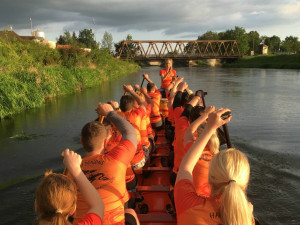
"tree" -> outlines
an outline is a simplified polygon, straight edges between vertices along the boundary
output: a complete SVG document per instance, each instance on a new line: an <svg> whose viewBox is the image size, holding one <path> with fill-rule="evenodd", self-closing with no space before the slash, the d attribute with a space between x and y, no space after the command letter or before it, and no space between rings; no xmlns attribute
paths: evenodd
<svg viewBox="0 0 300 225"><path fill-rule="evenodd" d="M248 36L248 44L250 48L250 50L253 50L256 55L259 51L260 39L259 33L256 31L251 31L247 34Z"/></svg>
<svg viewBox="0 0 300 225"><path fill-rule="evenodd" d="M109 51L110 52L112 51L113 45L113 39L112 34L109 33L105 31L104 35L103 36L101 47L101 49L104 49Z"/></svg>
<svg viewBox="0 0 300 225"><path fill-rule="evenodd" d="M71 39L72 41L71 35L69 31L65 31L63 35L60 35L58 39L57 40L57 44L66 45L70 45L71 43Z"/></svg>
<svg viewBox="0 0 300 225"><path fill-rule="evenodd" d="M268 45L268 51L271 53L275 53L279 52L280 48L281 42L280 38L277 36L273 35L272 37L263 36L264 42L264 44Z"/></svg>
<svg viewBox="0 0 300 225"><path fill-rule="evenodd" d="M199 35L197 40L219 40L219 36L217 32L209 31L207 31L207 32L200 36Z"/></svg>
<svg viewBox="0 0 300 225"><path fill-rule="evenodd" d="M96 49L94 48L99 48L99 44L95 41L94 34L92 31L92 29L83 29L85 30L80 30L79 32L78 41L83 44L87 48Z"/></svg>
<svg viewBox="0 0 300 225"><path fill-rule="evenodd" d="M298 37L291 36L287 36L283 42L282 43L282 50L285 51L289 52L290 53L297 53L295 52L300 51L300 42L298 41Z"/></svg>
<svg viewBox="0 0 300 225"><path fill-rule="evenodd" d="M115 43L115 50L118 55L119 53L119 52L123 44L124 40L121 41L117 43ZM134 44L130 43L129 45L128 43L128 47L130 52L134 51ZM132 37L129 33L126 38L126 41L131 41L132 39ZM123 52L121 54L125 52L123 50Z"/></svg>
<svg viewBox="0 0 300 225"><path fill-rule="evenodd" d="M248 37L248 36L244 28L236 26L234 30L227 30L227 31L223 33L219 33L220 40L236 40L241 54L243 55L247 54L249 50Z"/></svg>

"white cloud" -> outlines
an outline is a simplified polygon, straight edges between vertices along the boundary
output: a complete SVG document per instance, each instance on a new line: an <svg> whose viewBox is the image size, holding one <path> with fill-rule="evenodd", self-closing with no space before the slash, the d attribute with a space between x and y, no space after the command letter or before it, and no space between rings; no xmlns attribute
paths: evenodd
<svg viewBox="0 0 300 225"><path fill-rule="evenodd" d="M294 14L298 13L296 14L300 14L300 1L296 2L292 4L290 4L283 6L283 7L281 11L282 13L286 15Z"/></svg>

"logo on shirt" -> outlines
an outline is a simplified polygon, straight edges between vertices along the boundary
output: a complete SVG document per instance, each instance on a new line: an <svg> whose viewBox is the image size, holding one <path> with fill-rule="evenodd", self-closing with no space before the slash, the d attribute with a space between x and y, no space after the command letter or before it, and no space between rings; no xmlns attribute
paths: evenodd
<svg viewBox="0 0 300 225"><path fill-rule="evenodd" d="M105 181L110 179L104 175L106 174L102 173L94 173L98 170L83 170L84 173L90 182L92 183L97 180L100 180Z"/></svg>

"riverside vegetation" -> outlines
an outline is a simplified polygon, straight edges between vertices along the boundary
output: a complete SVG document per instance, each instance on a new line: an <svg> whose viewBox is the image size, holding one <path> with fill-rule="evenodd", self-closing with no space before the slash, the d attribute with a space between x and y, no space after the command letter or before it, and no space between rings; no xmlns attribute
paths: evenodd
<svg viewBox="0 0 300 225"><path fill-rule="evenodd" d="M267 55L251 56L244 57L242 58L237 60L230 63L223 63L222 66L225 67L246 68L264 68L285 69L300 69L300 54L292 54L290 55L271 55L265 56Z"/></svg>
<svg viewBox="0 0 300 225"><path fill-rule="evenodd" d="M8 41L4 39L0 39L0 118L4 118L31 108L39 107L44 104L45 100L55 96L69 94L73 93L82 89L100 85L103 81L110 80L130 73L141 69L138 65L132 62L119 60L109 55L108 51L98 49L94 49L89 53L79 48L75 47L68 49L51 49L46 45L30 41L22 41L16 40Z"/></svg>

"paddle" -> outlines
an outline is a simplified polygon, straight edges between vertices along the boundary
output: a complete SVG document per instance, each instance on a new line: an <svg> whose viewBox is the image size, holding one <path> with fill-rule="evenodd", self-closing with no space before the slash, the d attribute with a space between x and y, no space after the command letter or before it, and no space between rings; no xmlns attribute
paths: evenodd
<svg viewBox="0 0 300 225"><path fill-rule="evenodd" d="M224 134L226 140L227 146L227 148L231 148L232 146L229 135L227 124L223 124L225 125L222 125ZM225 112L221 117L223 120L228 118L232 115L230 111L229 112Z"/></svg>
<svg viewBox="0 0 300 225"><path fill-rule="evenodd" d="M232 146L229 135L229 133L228 129L227 124L225 124L221 127L223 127L223 132L222 132L220 128L218 128L219 132L218 133L218 137L220 133L223 133L224 135L226 142L227 148L231 148ZM200 90L196 91L195 95L197 95L201 97L203 104L204 109L206 106L204 96L207 95L207 92L204 92L203 90ZM225 119L231 116L231 112L227 112L222 115L222 119ZM220 140L221 142L221 139Z"/></svg>
<svg viewBox="0 0 300 225"><path fill-rule="evenodd" d="M141 84L140 87L142 87L145 79L144 76Z"/></svg>

